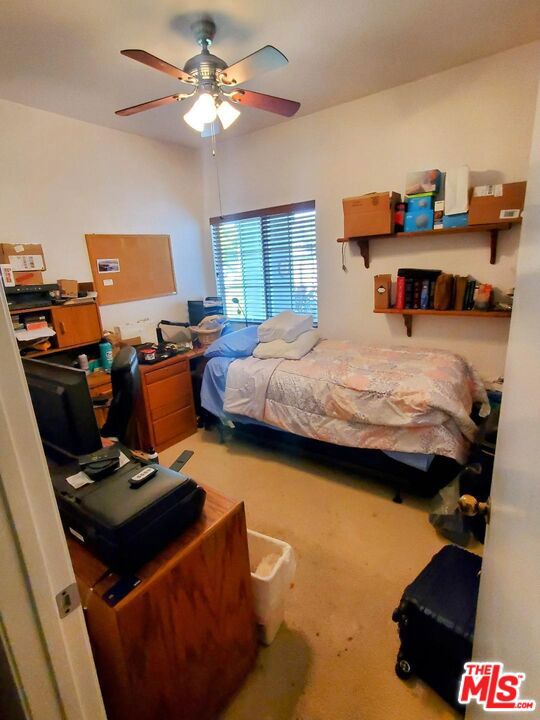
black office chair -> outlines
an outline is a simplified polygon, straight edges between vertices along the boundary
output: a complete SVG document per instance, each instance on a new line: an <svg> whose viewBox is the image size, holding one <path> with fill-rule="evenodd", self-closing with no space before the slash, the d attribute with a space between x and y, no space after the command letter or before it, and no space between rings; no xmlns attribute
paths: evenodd
<svg viewBox="0 0 540 720"><path fill-rule="evenodd" d="M136 406L140 390L140 377L136 350L132 347L127 346L120 349L114 359L111 370L111 379L113 395L109 408L107 419L101 430L102 437L114 437L127 446L133 448L137 448L136 417Z"/></svg>

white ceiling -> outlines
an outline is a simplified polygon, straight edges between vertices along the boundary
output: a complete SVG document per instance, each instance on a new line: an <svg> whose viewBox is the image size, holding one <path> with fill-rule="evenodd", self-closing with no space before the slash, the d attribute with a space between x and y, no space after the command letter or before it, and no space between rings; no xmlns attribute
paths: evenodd
<svg viewBox="0 0 540 720"><path fill-rule="evenodd" d="M114 110L179 91L185 86L168 77L120 55L121 48L142 48L180 67L199 50L188 29L192 21L202 14L210 14L219 26L212 51L230 64L266 44L273 44L289 58L289 65L250 81L246 87L302 102L299 114L305 114L360 97L540 38L540 0L283 0L215 0L207 4L189 0L2 0L0 32L0 97L102 125L195 147L204 141L180 119L187 108L180 104L158 108L133 117L115 117ZM287 119L245 107L240 118L227 134L244 134Z"/></svg>

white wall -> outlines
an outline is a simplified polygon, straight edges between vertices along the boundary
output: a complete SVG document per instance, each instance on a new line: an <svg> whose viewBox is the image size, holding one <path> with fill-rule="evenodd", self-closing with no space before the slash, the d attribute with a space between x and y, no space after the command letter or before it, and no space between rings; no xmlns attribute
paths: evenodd
<svg viewBox="0 0 540 720"><path fill-rule="evenodd" d="M105 128L10 102L0 101L0 218L0 243L42 243L47 261L46 281L53 282L62 277L85 281L92 280L84 236L88 233L162 233L171 235L178 292L177 296L102 307L102 317L105 328L131 321L135 330L152 333L152 326L161 318L186 320L186 299L205 295L209 266L204 259L201 241L202 181L200 158L196 151Z"/></svg>
<svg viewBox="0 0 540 720"><path fill-rule="evenodd" d="M373 191L404 190L406 171L432 167L447 168L468 163L477 182L512 181L526 179L540 63L540 43L534 43L346 104L236 138L219 137L218 149L224 214L315 198L317 211L320 325L325 336L351 338L373 343L439 346L459 351L472 360L487 378L502 374L509 321L416 317L411 340L406 338L401 317L373 315L373 275L396 271L398 267L438 268L457 274L471 274L481 280L506 289L514 284L519 229L501 236L498 265L490 266L487 237L471 235L401 241L381 240L372 243L372 264L366 271L355 246L348 247L348 274L341 270L340 248L335 239L343 235L341 198ZM215 169L209 153L205 153L205 217L219 215Z"/></svg>

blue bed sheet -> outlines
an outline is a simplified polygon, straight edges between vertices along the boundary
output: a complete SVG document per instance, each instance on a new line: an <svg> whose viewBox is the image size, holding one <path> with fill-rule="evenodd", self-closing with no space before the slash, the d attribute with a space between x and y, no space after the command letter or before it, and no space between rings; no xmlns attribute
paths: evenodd
<svg viewBox="0 0 540 720"><path fill-rule="evenodd" d="M208 411L217 417L235 422L239 422L269 427L274 427L242 415L229 414L224 411L224 401L228 369L231 363L238 358L214 357L207 364L204 373L201 391L201 404ZM435 455L429 454L383 451L388 457L422 471L427 471Z"/></svg>

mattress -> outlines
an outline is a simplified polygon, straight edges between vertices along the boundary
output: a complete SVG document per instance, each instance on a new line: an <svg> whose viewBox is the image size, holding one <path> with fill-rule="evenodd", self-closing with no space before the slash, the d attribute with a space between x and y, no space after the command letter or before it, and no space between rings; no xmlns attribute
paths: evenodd
<svg viewBox="0 0 540 720"><path fill-rule="evenodd" d="M217 357L212 359L207 363L204 373L201 391L201 404L209 412L220 419L237 423L253 424L274 429L282 429L274 425L254 419L248 416L234 413L227 413L224 409L224 404L228 371L235 358ZM383 451L387 455L397 461L421 471L427 472L434 458L434 453L417 453L393 451Z"/></svg>

